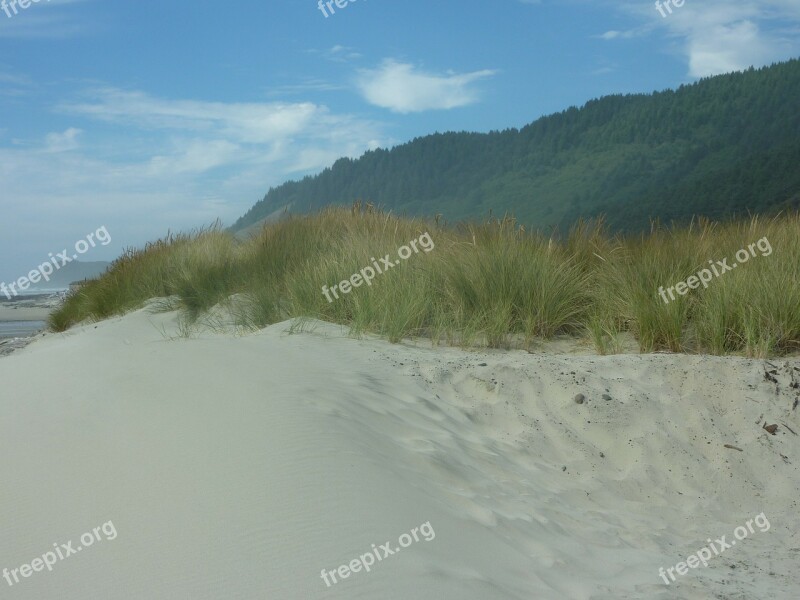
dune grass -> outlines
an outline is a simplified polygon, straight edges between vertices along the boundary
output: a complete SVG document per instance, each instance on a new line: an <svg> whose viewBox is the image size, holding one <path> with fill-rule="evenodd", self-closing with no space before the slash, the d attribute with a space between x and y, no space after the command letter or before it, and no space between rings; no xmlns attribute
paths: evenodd
<svg viewBox="0 0 800 600"><path fill-rule="evenodd" d="M141 249L126 251L101 278L72 293L50 319L50 328L60 332L79 322L121 314L141 306L147 299L170 297L189 322L235 295L237 320L251 330L294 317L308 317L349 325L353 333L374 332L395 342L408 337L428 337L436 342L496 347L523 346L561 334L585 337L602 353L618 351L620 335L633 335L643 353L661 350L764 357L800 351L800 214L719 224L701 221L676 229L654 226L650 235L633 238L607 235L602 223L578 223L563 241L527 232L510 218L450 227L423 220L396 217L357 203L351 209L331 208L313 215L296 216L268 226L247 241L239 241L217 225L190 234L170 235ZM374 280L329 303L321 289L347 279L385 253L396 257L398 249L428 232L436 248L414 254ZM765 238L773 251L766 256L759 250L740 266L666 303L657 291L680 283L718 259L733 263L737 251Z"/></svg>

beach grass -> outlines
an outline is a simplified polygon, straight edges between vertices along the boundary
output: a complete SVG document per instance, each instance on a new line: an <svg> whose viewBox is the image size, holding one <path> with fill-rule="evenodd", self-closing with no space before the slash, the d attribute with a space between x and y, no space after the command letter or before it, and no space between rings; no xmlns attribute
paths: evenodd
<svg viewBox="0 0 800 600"><path fill-rule="evenodd" d="M357 202L352 208L329 208L313 215L291 216L269 225L242 242L217 225L187 234L171 234L141 249L128 249L102 277L73 292L49 320L50 329L61 332L82 321L108 318L140 307L150 298L173 298L169 306L180 309L190 323L215 306L236 296L236 319L244 328L255 329L298 316L348 325L354 334L377 333L394 342L411 337L427 337L438 343L495 347L526 346L561 334L585 338L602 354L620 351L620 336L633 336L642 352L667 351L768 357L800 351L800 213L716 223L700 220L682 228L653 225L650 234L631 237L607 234L602 222L578 222L563 239L526 231L510 217L450 226L431 220L398 217ZM330 301L321 291L351 277L386 254L396 257L398 249L427 232L436 246L429 251L415 253L372 281ZM725 259L732 265L738 250L751 248L748 260L681 295L674 286Z"/></svg>

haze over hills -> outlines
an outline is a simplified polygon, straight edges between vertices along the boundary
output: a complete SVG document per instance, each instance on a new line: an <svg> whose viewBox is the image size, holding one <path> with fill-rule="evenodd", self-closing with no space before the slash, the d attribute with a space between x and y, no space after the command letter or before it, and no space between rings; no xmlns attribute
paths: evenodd
<svg viewBox="0 0 800 600"><path fill-rule="evenodd" d="M104 273L110 264L109 262L101 261L92 261L82 262L77 260L73 260L62 267L49 276L49 281L42 280L34 284L30 284L29 291L38 291L59 290L69 288L70 283L87 279L93 279Z"/></svg>
<svg viewBox="0 0 800 600"><path fill-rule="evenodd" d="M232 231L241 231L280 211L304 212L330 205L348 205L358 198L397 213L416 215L442 214L449 220L484 217L491 209L497 214L513 213L521 223L543 229L567 227L579 218L605 215L612 230L630 232L648 229L651 218L684 223L696 214L718 219L750 213L771 213L800 204L800 59L767 67L713 77L680 88L651 94L608 96L540 119L522 128L486 133L435 133L393 148L370 151L357 159L341 158L320 174L274 187L231 227Z"/></svg>

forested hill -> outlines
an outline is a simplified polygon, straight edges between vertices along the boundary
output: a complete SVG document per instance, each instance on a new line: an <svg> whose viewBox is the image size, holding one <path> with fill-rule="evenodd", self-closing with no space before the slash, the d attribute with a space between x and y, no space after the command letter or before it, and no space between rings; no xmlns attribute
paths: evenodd
<svg viewBox="0 0 800 600"><path fill-rule="evenodd" d="M631 232L647 229L651 217L682 222L698 214L717 219L737 214L774 212L782 208L800 206L800 59L763 68L710 78L672 90L646 95L609 96L540 119L522 128L484 134L463 132L430 135L388 150L369 151L357 160L342 158L318 175L275 187L231 228L241 230L286 206L299 213L331 204L349 204L358 198L410 216L441 213L449 220L485 217L491 208L495 215L512 212L520 222L544 229L567 226L580 217L604 215L615 230Z"/></svg>

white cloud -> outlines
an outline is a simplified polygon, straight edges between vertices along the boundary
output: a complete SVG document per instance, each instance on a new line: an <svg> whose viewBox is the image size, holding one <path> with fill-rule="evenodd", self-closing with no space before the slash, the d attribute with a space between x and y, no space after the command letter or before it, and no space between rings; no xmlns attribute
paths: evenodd
<svg viewBox="0 0 800 600"><path fill-rule="evenodd" d="M91 30L93 26L84 18L78 19L69 14L67 7L61 10L60 6L82 3L89 0L49 0L30 4L24 9L17 3L13 6L8 0L0 13L0 38L33 39L54 39L71 37L83 34Z"/></svg>
<svg viewBox="0 0 800 600"><path fill-rule="evenodd" d="M284 97L290 95L305 95L310 93L323 92L346 90L347 86L331 83L325 80L312 78L305 78L296 83L271 86L263 90L263 94L268 97Z"/></svg>
<svg viewBox="0 0 800 600"><path fill-rule="evenodd" d="M796 33L800 20L800 0L689 0L681 7L671 6L671 14L665 7L664 18L652 3L637 2L626 2L621 5L623 10L646 21L646 25L638 30L644 32L661 30L676 41L678 52L684 55L690 76L696 78L761 66L800 55L800 42ZM610 31L598 36L608 40L630 37L625 32Z"/></svg>
<svg viewBox="0 0 800 600"><path fill-rule="evenodd" d="M227 137L249 143L265 143L299 133L324 116L326 109L311 103L228 103L185 100L169 100L155 98L141 92L131 92L110 88L93 91L95 102L67 103L61 105L61 110L106 121L149 129L159 129L189 131L201 134L217 131Z"/></svg>
<svg viewBox="0 0 800 600"><path fill-rule="evenodd" d="M740 70L751 65L762 65L770 60L770 44L760 34L758 26L750 21L742 21L728 26L719 24L710 28L706 36L693 36L688 43L689 67L690 75L700 77Z"/></svg>
<svg viewBox="0 0 800 600"><path fill-rule="evenodd" d="M471 84L479 80L493 75L495 71L485 70L462 74L449 73L445 75L436 75L416 70L412 65L386 59L378 69L361 71L357 83L364 98L372 104L400 113L418 112L437 109L450 109L476 103L479 98L478 92Z"/></svg>
<svg viewBox="0 0 800 600"><path fill-rule="evenodd" d="M24 76L16 75L11 73L5 72L0 72L0 83L7 84L25 85L26 86L32 84L29 78Z"/></svg>
<svg viewBox="0 0 800 600"><path fill-rule="evenodd" d="M0 240L6 240L4 268L22 267L51 247L41 247L43 239L54 240L83 235L85 228L106 224L122 246L139 244L170 229L184 229L213 222L218 217L230 224L262 197L269 187L326 167L342 156L354 157L377 145L388 145L379 123L349 115L334 113L325 106L307 102L230 103L161 98L140 92L107 88L85 92L78 101L62 102L56 109L67 122L64 127L36 137L20 139L0 138L0 207L14 219L0 219Z"/></svg>
<svg viewBox="0 0 800 600"><path fill-rule="evenodd" d="M628 39L647 35L653 29L649 24L629 30L622 31L616 30L610 30L593 37L595 37L605 40Z"/></svg>
<svg viewBox="0 0 800 600"><path fill-rule="evenodd" d="M285 170L299 151L311 150L314 155L333 157L344 154L352 155L366 149L371 141L379 137L379 124L345 114L334 114L327 107L309 102L229 103L155 98L142 92L105 88L91 93L92 100L60 104L59 111L111 124L143 136L151 136L161 141L151 149L157 153L150 159L162 165L171 162L185 170L194 164L194 170L201 172L223 165L235 166L245 164L282 164L281 174L287 176L292 173ZM307 165L307 169L322 168L327 162ZM169 144L159 137L170 134ZM199 158L205 152L209 158Z"/></svg>
<svg viewBox="0 0 800 600"><path fill-rule="evenodd" d="M239 145L225 140L204 140L191 139L177 141L171 148L172 152L166 154L153 156L148 162L145 172L150 177L162 177L186 174L201 174L245 158L245 154Z"/></svg>
<svg viewBox="0 0 800 600"><path fill-rule="evenodd" d="M352 48L340 45L335 45L322 53L322 56L327 60L334 62L346 62L358 59L362 57L362 54L358 53Z"/></svg>
<svg viewBox="0 0 800 600"><path fill-rule="evenodd" d="M46 136L45 152L63 152L77 149L79 146L77 138L83 132L79 129L71 127L61 133L51 133Z"/></svg>

